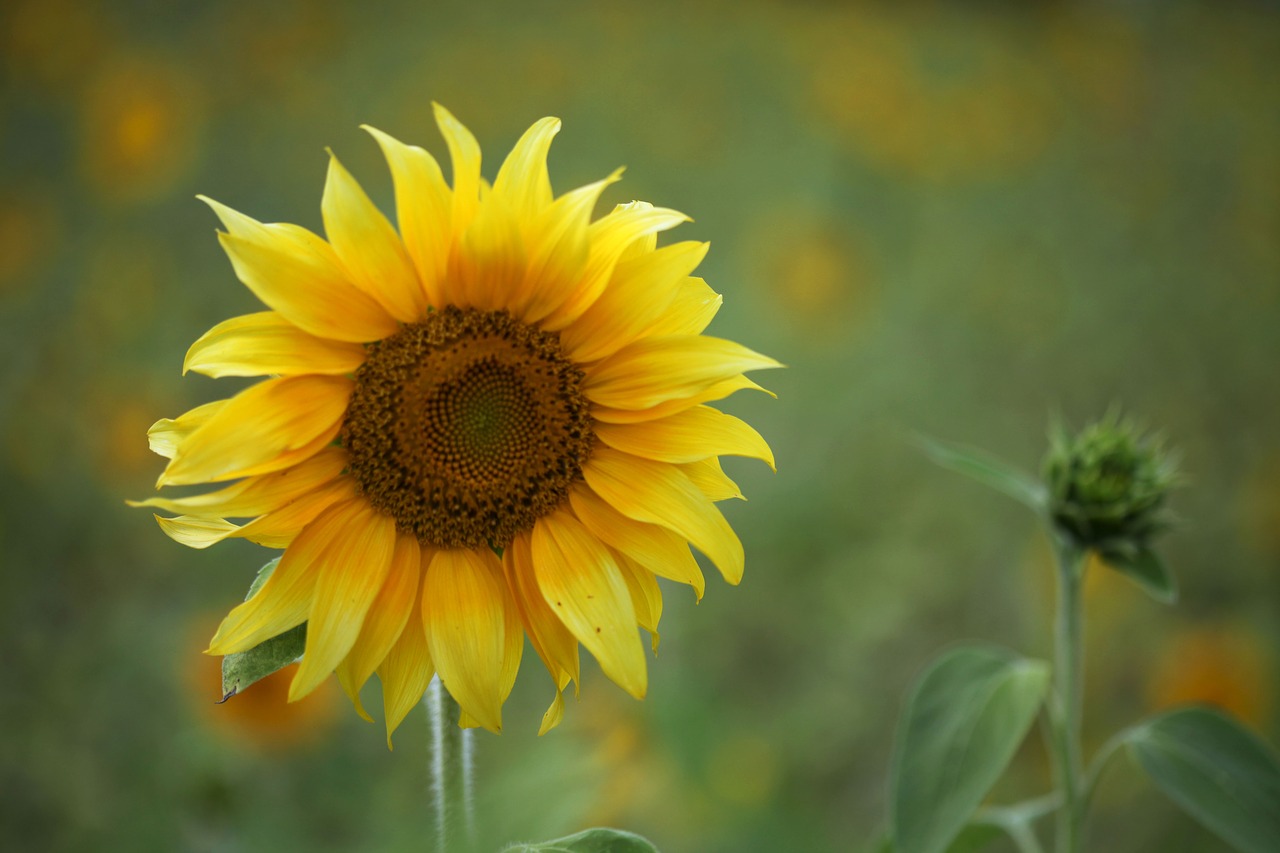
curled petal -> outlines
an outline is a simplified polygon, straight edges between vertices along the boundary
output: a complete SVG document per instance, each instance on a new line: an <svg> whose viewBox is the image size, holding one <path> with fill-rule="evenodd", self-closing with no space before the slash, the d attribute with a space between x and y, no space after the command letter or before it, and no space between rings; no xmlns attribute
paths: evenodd
<svg viewBox="0 0 1280 853"><path fill-rule="evenodd" d="M542 736L559 725L563 718L564 705L563 694L563 686L558 686L555 692L552 703L544 714L537 735Z"/></svg>
<svg viewBox="0 0 1280 853"><path fill-rule="evenodd" d="M677 466L704 495L714 502L731 499L746 500L738 485L725 474L718 458L713 457L681 464Z"/></svg>
<svg viewBox="0 0 1280 853"><path fill-rule="evenodd" d="M175 419L159 419L147 430L150 449L160 456L171 459L176 455L178 448L192 432L209 420L216 413L230 401L218 400L194 408Z"/></svg>
<svg viewBox="0 0 1280 853"><path fill-rule="evenodd" d="M643 330L642 336L653 337L676 335L697 335L702 333L716 316L723 302L723 297L710 288L702 278L690 275L682 281L665 311L649 326Z"/></svg>
<svg viewBox="0 0 1280 853"><path fill-rule="evenodd" d="M211 377L316 374L351 374L365 361L366 353L362 345L319 338L300 329L275 312L261 312L230 319L213 327L190 347L184 361L183 372L194 371Z"/></svg>
<svg viewBox="0 0 1280 853"><path fill-rule="evenodd" d="M658 624L661 617L663 605L661 591L653 574L621 553L614 552L614 555L623 578L627 585L635 611L637 623L650 633L652 649L656 654L659 644Z"/></svg>

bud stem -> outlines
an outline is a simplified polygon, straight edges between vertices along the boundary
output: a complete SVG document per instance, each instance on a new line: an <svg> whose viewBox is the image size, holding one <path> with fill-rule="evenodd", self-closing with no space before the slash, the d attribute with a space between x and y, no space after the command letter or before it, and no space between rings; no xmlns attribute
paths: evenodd
<svg viewBox="0 0 1280 853"><path fill-rule="evenodd" d="M1066 537L1055 536L1055 548L1058 565L1058 589L1055 631L1055 663L1054 672L1057 713L1052 715L1054 734L1054 758L1063 799L1057 822L1057 852L1062 853L1079 853L1082 847L1084 808L1082 785L1081 719L1083 684L1083 614L1081 596L1086 553Z"/></svg>

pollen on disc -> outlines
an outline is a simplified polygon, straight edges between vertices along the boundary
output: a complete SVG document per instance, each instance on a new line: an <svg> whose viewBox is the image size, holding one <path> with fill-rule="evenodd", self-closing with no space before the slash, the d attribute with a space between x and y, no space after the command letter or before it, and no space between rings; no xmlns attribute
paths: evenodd
<svg viewBox="0 0 1280 853"><path fill-rule="evenodd" d="M448 307L372 346L367 360L358 371L341 437L350 458L350 469L370 503L424 543L443 548L506 546L513 536L562 504L591 452L593 437L588 403L581 389L582 371L562 355L557 336L516 321L506 312Z"/></svg>

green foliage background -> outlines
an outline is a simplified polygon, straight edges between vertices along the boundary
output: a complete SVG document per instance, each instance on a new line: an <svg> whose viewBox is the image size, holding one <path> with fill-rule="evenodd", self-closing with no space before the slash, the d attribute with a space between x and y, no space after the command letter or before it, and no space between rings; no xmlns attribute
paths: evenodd
<svg viewBox="0 0 1280 853"><path fill-rule="evenodd" d="M214 707L218 675L198 650L270 554L240 542L197 553L173 544L123 498L148 496L161 462L146 450L145 427L242 385L179 375L184 348L212 324L256 305L232 275L198 191L267 221L294 221L317 230L327 144L389 211L391 183L363 121L444 155L428 102L445 103L482 141L489 177L523 128L544 114L565 120L550 161L558 192L629 166L605 202L646 199L693 215L678 237L713 242L702 273L726 300L712 331L783 359L791 368L763 378L780 399L744 396L728 405L771 439L780 468L729 464L752 500L727 507L749 554L741 588L712 581L702 604L671 588L648 700L636 704L593 669L555 734L534 737L550 691L531 654L507 711L507 734L479 737L481 827L495 847L608 823L646 834L665 851L844 851L872 841L883 817L889 743L906 685L942 644L973 636L1046 655L1052 586L1048 554L1019 506L929 464L910 441L916 432L982 446L1034 468L1054 412L1078 426L1116 403L1181 446L1189 482L1173 503L1186 522L1161 548L1182 582L1182 604L1166 610L1101 570L1089 588L1087 744L1180 696L1217 700L1278 742L1280 511L1280 12L1270 3L850 4L833 2L191 3L17 0L0 11L0 832L5 849L258 851L427 849L425 721L411 717L388 753L381 728L363 723L331 693L296 719L274 704ZM1216 850L1222 848L1123 768L1104 783L1092 834L1096 850ZM1050 784L1043 750L1031 744L1017 757L1013 781L1035 791Z"/></svg>

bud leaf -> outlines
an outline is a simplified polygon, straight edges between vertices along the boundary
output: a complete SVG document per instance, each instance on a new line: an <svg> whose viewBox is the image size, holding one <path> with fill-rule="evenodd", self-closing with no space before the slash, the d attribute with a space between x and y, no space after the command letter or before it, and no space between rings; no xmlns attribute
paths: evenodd
<svg viewBox="0 0 1280 853"><path fill-rule="evenodd" d="M1046 504L1046 493L1044 488L1029 476L1009 466L1000 459L979 450L943 443L920 435L917 440L933 462L943 467L969 477L1012 498L1038 513L1044 512Z"/></svg>
<svg viewBox="0 0 1280 853"><path fill-rule="evenodd" d="M1149 548L1141 547L1134 553L1128 553L1124 550L1102 551L1099 556L1106 565L1127 576L1138 584L1145 592L1157 601L1164 604L1174 604L1178 597L1178 588L1176 580L1161 558Z"/></svg>

